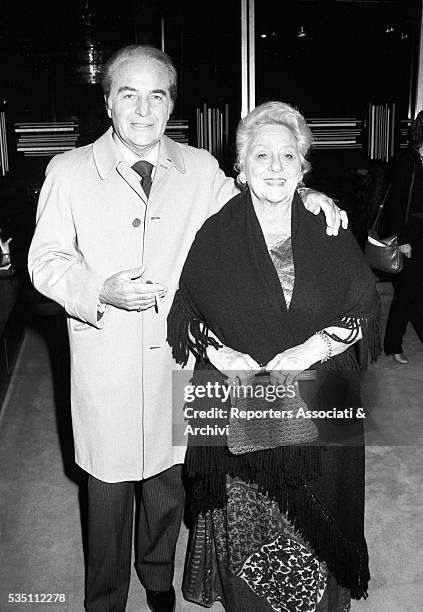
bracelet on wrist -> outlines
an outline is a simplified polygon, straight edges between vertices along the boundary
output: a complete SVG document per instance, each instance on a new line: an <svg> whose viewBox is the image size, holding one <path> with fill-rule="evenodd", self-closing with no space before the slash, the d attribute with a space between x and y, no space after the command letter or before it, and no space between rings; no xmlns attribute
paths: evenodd
<svg viewBox="0 0 423 612"><path fill-rule="evenodd" d="M321 358L320 363L323 363L329 360L332 356L332 351L333 349L331 340L327 333L323 330L318 331L314 334L318 336L325 342L327 348L326 353L322 359Z"/></svg>

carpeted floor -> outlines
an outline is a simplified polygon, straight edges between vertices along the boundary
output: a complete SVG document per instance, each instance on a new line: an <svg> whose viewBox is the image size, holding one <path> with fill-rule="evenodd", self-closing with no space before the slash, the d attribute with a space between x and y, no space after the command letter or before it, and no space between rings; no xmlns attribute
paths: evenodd
<svg viewBox="0 0 423 612"><path fill-rule="evenodd" d="M84 559L82 525L84 521L84 474L74 466L70 424L67 367L63 321L57 317L44 317L28 329L17 367L0 416L0 612L58 611L83 612ZM411 359L408 366L395 366L390 358L384 357L366 374L363 385L365 402L370 411L367 454L366 527L371 559L372 577L369 600L352 603L352 612L423 612L423 530L422 526L423 476L423 349L413 331L408 330L406 340L407 353ZM144 595L134 571L127 608L128 612L147 612ZM38 594L51 594L56 603L8 603L9 594ZM178 545L175 584L179 592L187 535L183 527ZM201 610L198 606L185 602L178 593L177 612ZM385 316L390 297L389 286L380 286ZM218 611L223 608L217 603L212 609Z"/></svg>

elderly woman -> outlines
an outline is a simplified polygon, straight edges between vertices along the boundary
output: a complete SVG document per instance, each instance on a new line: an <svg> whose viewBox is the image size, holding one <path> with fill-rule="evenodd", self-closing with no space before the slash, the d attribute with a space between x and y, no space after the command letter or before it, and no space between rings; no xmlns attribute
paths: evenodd
<svg viewBox="0 0 423 612"><path fill-rule="evenodd" d="M258 371L270 374L267 384L297 390L282 400L285 418L263 422L257 419L254 425L229 417L223 447L210 435L208 440L189 439L186 467L195 519L183 586L185 598L208 607L219 600L228 611L342 611L350 609L350 599L366 596L369 577L367 549L363 531L364 497L364 446L345 446L327 422L292 418L299 415L298 407L321 408L351 409L357 400L357 371L378 355L378 302L374 280L351 233L344 230L337 239L326 236L323 216L313 217L305 212L296 191L309 167L305 157L311 144L311 134L302 115L287 103L269 102L256 108L240 122L237 133L238 179L244 189L201 227L188 255L168 320L168 340L179 363L186 364L190 350L197 356L193 383L217 382L227 376L232 383L251 383ZM194 402L197 408L216 407L217 397ZM318 433L325 444L335 439L339 444L323 446L315 442ZM316 382L298 382L314 371ZM309 383L315 387L312 393L303 393ZM360 424L354 430L356 443L360 436ZM232 389L232 402L236 401L236 387Z"/></svg>

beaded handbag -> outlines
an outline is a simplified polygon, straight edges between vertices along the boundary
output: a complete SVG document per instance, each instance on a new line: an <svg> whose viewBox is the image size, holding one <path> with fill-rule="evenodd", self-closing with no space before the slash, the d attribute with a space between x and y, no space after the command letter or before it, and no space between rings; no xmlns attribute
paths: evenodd
<svg viewBox="0 0 423 612"><path fill-rule="evenodd" d="M237 455L289 445L301 445L310 444L318 439L318 430L312 419L306 416L308 407L301 397L299 391L298 380L314 380L317 373L311 369L300 373L292 387L288 386L284 397L276 397L276 393L271 393L275 388L270 382L269 374L257 375L252 385L245 386L245 389L235 387L231 397L231 410L227 440L230 452ZM282 387L279 386L280 396Z"/></svg>

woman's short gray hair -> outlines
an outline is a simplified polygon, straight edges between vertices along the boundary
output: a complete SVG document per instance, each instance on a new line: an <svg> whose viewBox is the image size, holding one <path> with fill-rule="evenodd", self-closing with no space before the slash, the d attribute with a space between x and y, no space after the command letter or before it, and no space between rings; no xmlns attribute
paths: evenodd
<svg viewBox="0 0 423 612"><path fill-rule="evenodd" d="M139 59L150 59L160 64L167 71L169 78L169 93L173 107L176 101L177 87L177 72L172 60L166 53L154 47L143 45L133 44L122 48L115 52L108 60L105 64L102 71L102 79L101 81L104 95L106 100L110 94L113 79L115 73L119 68L122 63L128 60Z"/></svg>
<svg viewBox="0 0 423 612"><path fill-rule="evenodd" d="M237 160L235 166L236 171L239 172L243 169L250 142L255 132L260 126L269 125L281 125L287 127L292 133L296 140L300 156L302 172L304 174L310 170L311 166L305 157L309 150L313 140L312 133L306 122L305 118L293 107L287 103L276 101L269 101L258 106L239 122L236 134L236 138Z"/></svg>

